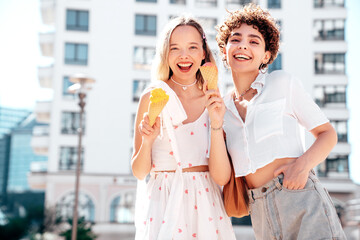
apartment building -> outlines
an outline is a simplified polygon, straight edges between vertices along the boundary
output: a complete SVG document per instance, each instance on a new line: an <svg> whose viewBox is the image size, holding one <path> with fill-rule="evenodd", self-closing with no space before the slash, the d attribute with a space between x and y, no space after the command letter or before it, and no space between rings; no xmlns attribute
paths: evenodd
<svg viewBox="0 0 360 240"><path fill-rule="evenodd" d="M215 39L216 32L213 28L226 17L226 9L232 10L252 1L269 10L281 26L281 47L279 55L275 62L269 67L269 71L280 69L293 73L302 80L303 84L331 121L339 134L339 142L329 157L317 170L319 175L329 191L340 211L344 206L344 202L352 196L355 186L349 177L348 157L350 153L350 145L347 141L347 122L349 114L346 104L346 88L348 80L345 71L345 56L347 49L344 33L347 14L344 0L161 0L70 0L66 1L40 0L43 23L53 27L54 31L39 34L42 55L54 58L54 64L39 68L39 81L42 87L54 89L54 99L50 102L38 102L35 110L38 121L50 124L38 130L47 133L33 137L32 147L37 153L48 157L47 172L33 170L29 177L30 185L36 189L45 189L47 206L55 207L63 217L71 217L74 197L75 175L75 167L77 160L77 132L79 116L78 98L66 92L70 85L69 76L81 72L93 77L96 81L86 98L83 148L82 148L79 213L88 220L96 223L94 229L100 235L100 239L133 238L134 230L133 223L136 180L131 174L130 159L132 151L133 131L133 124L140 94L150 81L150 70L158 35L170 17L187 12L200 19L206 31L209 44L215 55L219 56ZM231 85L231 76L218 58L221 92L227 91ZM254 237L249 227L235 227L235 231L238 236ZM307 148L314 139L307 133L305 139Z"/></svg>

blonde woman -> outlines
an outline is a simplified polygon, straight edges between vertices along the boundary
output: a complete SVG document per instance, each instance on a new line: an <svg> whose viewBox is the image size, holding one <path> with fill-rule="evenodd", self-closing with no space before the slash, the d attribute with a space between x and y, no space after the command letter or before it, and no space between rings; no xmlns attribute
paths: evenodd
<svg viewBox="0 0 360 240"><path fill-rule="evenodd" d="M149 119L147 114L149 101L149 90L145 91L140 100L135 125L134 153L132 159L132 168L134 176L141 180L150 173L150 177L144 188L138 187L136 215L136 239L224 239L228 240L235 239L230 220L226 215L223 205L220 188L212 179L208 171L208 133L209 129L208 114L205 104L205 95L202 89L204 83L198 68L205 62L214 62L211 52L207 44L203 29L195 19L188 17L178 17L168 23L159 39L153 71L153 78L161 81L155 81L151 88L160 86L169 96L169 100L153 127L149 126Z"/></svg>

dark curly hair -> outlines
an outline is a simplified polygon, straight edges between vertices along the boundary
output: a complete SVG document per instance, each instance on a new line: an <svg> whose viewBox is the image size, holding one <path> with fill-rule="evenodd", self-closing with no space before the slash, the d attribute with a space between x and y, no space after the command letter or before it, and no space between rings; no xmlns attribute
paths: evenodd
<svg viewBox="0 0 360 240"><path fill-rule="evenodd" d="M268 51L272 54L267 64L262 64L260 69L265 68L270 64L276 59L279 48L280 32L275 20L270 14L267 10L260 9L260 6L251 3L248 4L242 9L231 12L229 12L229 15L222 24L218 25L216 29L218 33L216 37L217 43L221 53L222 54L225 47L228 41L230 35L233 30L240 27L242 23L252 26L259 31L262 35L265 41L265 51ZM227 61L225 57L223 57L223 61Z"/></svg>

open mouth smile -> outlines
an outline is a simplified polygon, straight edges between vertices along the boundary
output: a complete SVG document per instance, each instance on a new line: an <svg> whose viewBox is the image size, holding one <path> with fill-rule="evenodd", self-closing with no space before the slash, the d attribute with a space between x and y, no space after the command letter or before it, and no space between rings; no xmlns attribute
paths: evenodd
<svg viewBox="0 0 360 240"><path fill-rule="evenodd" d="M239 60L248 60L252 59L252 58L246 55L242 54L237 54L233 56L235 57L235 58Z"/></svg>
<svg viewBox="0 0 360 240"><path fill-rule="evenodd" d="M191 63L178 63L177 65L180 70L184 72L186 72L190 70L193 64Z"/></svg>

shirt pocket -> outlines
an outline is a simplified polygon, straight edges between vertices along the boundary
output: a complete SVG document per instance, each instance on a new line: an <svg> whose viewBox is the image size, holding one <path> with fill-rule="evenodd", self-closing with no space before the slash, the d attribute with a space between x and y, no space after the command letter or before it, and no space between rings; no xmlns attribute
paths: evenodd
<svg viewBox="0 0 360 240"><path fill-rule="evenodd" d="M283 116L285 108L285 104L286 100L285 98L277 100L271 102L260 104L257 107L254 119L254 130L255 142L259 142L271 136L275 135L279 135L283 134Z"/></svg>

